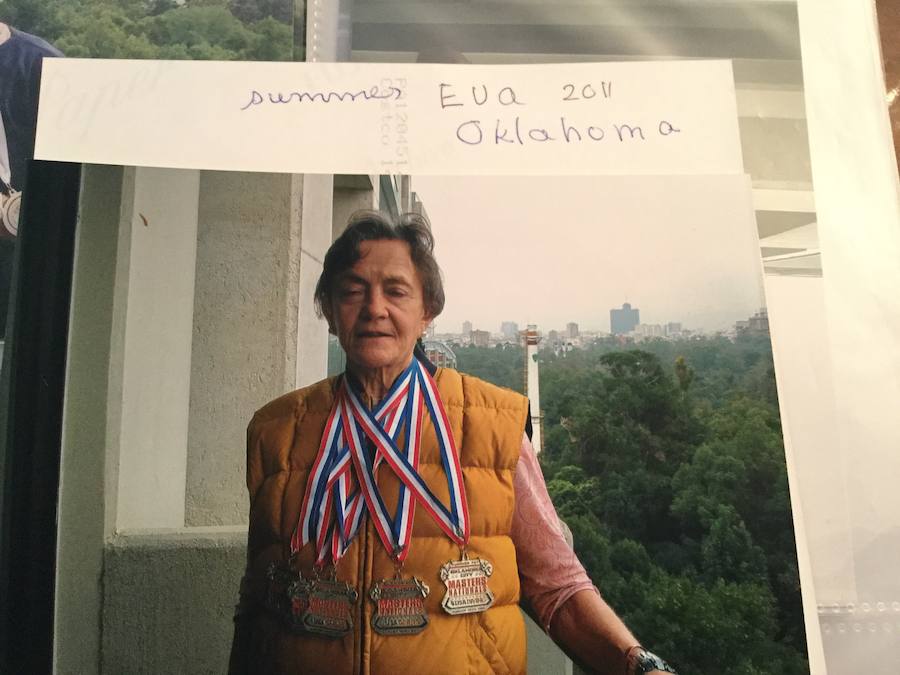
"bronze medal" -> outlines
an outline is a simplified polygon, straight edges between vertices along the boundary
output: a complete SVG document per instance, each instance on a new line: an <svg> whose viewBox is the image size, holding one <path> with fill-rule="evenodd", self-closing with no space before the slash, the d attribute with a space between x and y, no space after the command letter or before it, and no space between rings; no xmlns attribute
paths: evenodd
<svg viewBox="0 0 900 675"><path fill-rule="evenodd" d="M302 625L306 631L327 637L340 638L350 633L353 629L352 608L358 597L357 591L347 583L332 579L316 579L311 584L308 591L307 604L302 617Z"/></svg>
<svg viewBox="0 0 900 675"><path fill-rule="evenodd" d="M300 577L290 583L286 589L286 593L288 602L287 611L285 618L285 622L290 630L295 633L301 633L304 629L303 618L309 606L309 582L299 575L296 576Z"/></svg>
<svg viewBox="0 0 900 675"><path fill-rule="evenodd" d="M442 601L442 606L447 613L454 615L482 612L493 605L494 597L488 586L488 577L492 575L493 569L491 563L483 559L468 559L464 554L461 560L451 561L442 566L440 572L440 577L447 589L446 593Z"/></svg>
<svg viewBox="0 0 900 675"><path fill-rule="evenodd" d="M429 587L417 578L405 579L401 578L383 579L374 584L369 594L376 606L371 623L374 631L382 635L407 635L420 633L427 625L428 621L424 600L429 593Z"/></svg>
<svg viewBox="0 0 900 675"><path fill-rule="evenodd" d="M309 581L304 578L300 573L291 569L289 565L272 562L267 570L268 584L264 606L273 613L293 632L301 632L303 628L302 618L308 606Z"/></svg>

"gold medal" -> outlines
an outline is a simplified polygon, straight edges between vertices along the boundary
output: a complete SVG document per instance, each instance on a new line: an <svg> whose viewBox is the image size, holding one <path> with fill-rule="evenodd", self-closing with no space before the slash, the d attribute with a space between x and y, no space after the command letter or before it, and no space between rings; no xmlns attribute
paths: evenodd
<svg viewBox="0 0 900 675"><path fill-rule="evenodd" d="M492 575L493 569L491 563L483 559L470 559L463 553L462 559L455 561L450 561L441 567L440 577L447 589L446 593L442 601L442 606L447 613L454 615L482 612L493 605L494 597L488 586L488 577Z"/></svg>
<svg viewBox="0 0 900 675"><path fill-rule="evenodd" d="M340 638L350 633L353 629L352 608L358 597L357 591L347 583L335 579L319 578L312 581L309 587L306 608L302 615L302 626L306 631L327 637Z"/></svg>
<svg viewBox="0 0 900 675"><path fill-rule="evenodd" d="M382 635L406 635L419 633L427 626L428 622L424 599L429 593L429 587L417 578L405 579L397 577L390 579L385 579L374 584L370 592L370 596L376 607L372 619L373 630Z"/></svg>

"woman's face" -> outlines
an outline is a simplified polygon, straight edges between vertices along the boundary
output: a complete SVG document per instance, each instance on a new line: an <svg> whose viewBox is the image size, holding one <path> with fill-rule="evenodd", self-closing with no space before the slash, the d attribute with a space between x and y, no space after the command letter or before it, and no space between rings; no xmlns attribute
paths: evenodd
<svg viewBox="0 0 900 675"><path fill-rule="evenodd" d="M422 286L418 272L411 258L409 246L405 241L377 240L360 243L360 259L339 278L331 299L330 324L346 353L349 362L360 375L376 371L384 371L394 377L409 363L416 341L432 318L426 315Z"/></svg>

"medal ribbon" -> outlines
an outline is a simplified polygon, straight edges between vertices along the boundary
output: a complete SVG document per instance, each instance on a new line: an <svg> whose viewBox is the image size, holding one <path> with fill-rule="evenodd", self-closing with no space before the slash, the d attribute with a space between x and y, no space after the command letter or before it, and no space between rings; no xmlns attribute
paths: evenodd
<svg viewBox="0 0 900 675"><path fill-rule="evenodd" d="M416 380L423 390L423 398L432 420L436 433L450 498L450 510L446 508L428 487L417 471L397 448L390 436L380 426L372 413L366 409L352 389L345 389L345 394L354 417L362 430L370 439L401 481L446 534L461 547L465 547L469 538L469 515L459 456L450 428L449 423L434 380L418 360L413 359ZM360 479L360 487L371 510L378 507L380 496L374 481ZM386 529L382 528L376 516L375 526L388 552L392 551ZM350 447L355 456L363 455L356 438L351 438ZM365 463L359 462L358 470L367 469Z"/></svg>
<svg viewBox="0 0 900 675"><path fill-rule="evenodd" d="M345 377L336 394L334 404L327 420L318 452L310 472L298 522L291 539L291 555L296 554L304 544L316 542L317 561L322 564L330 551L335 562L342 556L359 527L365 509L362 498L350 470L351 460L344 424L346 403L342 393L347 384ZM397 380L387 395L372 413L394 439L398 438L406 413L411 407L407 404L412 368L408 368ZM410 507L408 498L403 499L404 487L401 492L400 506ZM411 514L405 517L398 512L397 520L411 520ZM381 459L377 457L373 470L377 472Z"/></svg>
<svg viewBox="0 0 900 675"><path fill-rule="evenodd" d="M310 473L298 523L291 541L292 555L310 541L316 542L317 562L322 565L330 552L334 563L344 554L358 531L364 514L369 513L379 537L389 554L400 564L408 556L415 504L417 500L448 536L460 546L465 547L470 535L469 515L459 456L445 411L433 379L417 358L397 380L381 403L372 411L367 410L345 376L336 394L335 401L326 424L317 456ZM426 408L433 422L450 497L448 509L433 493L418 473L422 418ZM391 517L378 489L377 472L382 462L387 462L401 482L396 513ZM401 430L405 431L404 452L396 446ZM366 448L365 439L371 440L375 447L374 457Z"/></svg>
<svg viewBox="0 0 900 675"><path fill-rule="evenodd" d="M363 512L363 500L358 490L351 492L354 484L350 469L351 464L350 453L345 441L341 440L340 444L342 448L329 475L327 488L332 494L335 513L338 522L332 536L332 556L335 561L341 557L358 530ZM402 376L399 385L393 388L382 404L376 409L376 416L382 424L386 418L385 428L395 441L404 422L409 422L407 413L398 414L401 409L408 410L408 376ZM324 546L319 546L319 561L323 562ZM376 474L381 461L381 457L376 457L374 468ZM343 412L343 400L340 405ZM400 506L404 503L401 498ZM343 422L343 417L339 418Z"/></svg>

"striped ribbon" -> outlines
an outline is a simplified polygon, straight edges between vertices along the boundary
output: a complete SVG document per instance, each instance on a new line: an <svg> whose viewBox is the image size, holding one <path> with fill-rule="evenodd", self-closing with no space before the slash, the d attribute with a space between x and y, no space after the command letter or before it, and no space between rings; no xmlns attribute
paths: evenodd
<svg viewBox="0 0 900 675"><path fill-rule="evenodd" d="M343 395L346 380L345 376L335 396L335 402L327 420L318 452L309 475L299 518L291 540L291 554L296 554L302 546L312 541L316 543L317 561L323 563L330 550L335 561L341 557L358 530L364 513L363 500L351 471L351 457L343 426L343 411L346 405ZM407 409L406 403L412 372L411 367L399 377L387 395L373 412L395 440L399 435L404 420L399 411ZM381 463L378 458L375 468Z"/></svg>
<svg viewBox="0 0 900 675"><path fill-rule="evenodd" d="M317 560L322 565L329 553L335 562L343 555L358 532L363 517L368 514L385 549L400 563L408 556L416 501L422 505L443 531L462 548L469 540L469 515L459 456L445 411L432 376L417 358L412 363L397 380L381 403L372 411L367 409L345 375L338 391L322 437L318 454L311 470L298 524L291 542L292 553L310 541L316 542ZM431 418L436 434L450 499L448 508L433 494L418 472L422 422L425 409ZM386 462L401 482L396 512L392 518L378 489L377 474L381 464ZM400 449L397 444L401 430L405 430L404 449ZM374 456L366 450L366 438L375 446Z"/></svg>

